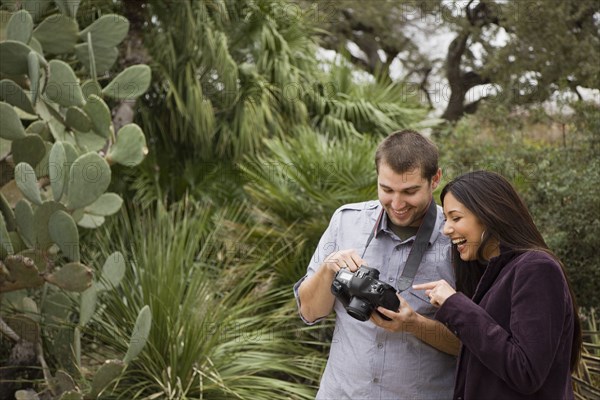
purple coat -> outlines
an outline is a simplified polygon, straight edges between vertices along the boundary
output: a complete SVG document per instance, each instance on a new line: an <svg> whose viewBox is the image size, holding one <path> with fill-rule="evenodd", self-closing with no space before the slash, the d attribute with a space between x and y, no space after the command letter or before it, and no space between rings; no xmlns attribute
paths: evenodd
<svg viewBox="0 0 600 400"><path fill-rule="evenodd" d="M567 284L559 264L546 253L539 251L520 253L505 251L489 263L472 300L461 293L457 293L448 298L434 317L449 327L462 342L456 373L454 400L511 399L568 400L574 398L571 380L570 365L571 349L574 329L572 304Z"/></svg>

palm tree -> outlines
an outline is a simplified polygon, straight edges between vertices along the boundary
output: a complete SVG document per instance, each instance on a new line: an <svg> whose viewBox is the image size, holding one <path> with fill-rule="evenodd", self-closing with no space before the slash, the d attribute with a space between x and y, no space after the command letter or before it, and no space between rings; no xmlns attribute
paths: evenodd
<svg viewBox="0 0 600 400"><path fill-rule="evenodd" d="M152 60L154 84L151 92L140 105L139 121L150 138L152 157L148 160L146 172L141 175L144 183L137 186L156 187L145 183L158 182L171 198L177 199L186 191L197 192L201 197L203 190L196 187L211 186L212 179L223 169L236 172L235 164L245 155L259 151L264 138L287 136L291 126L305 123L307 116L306 105L287 93L294 87L307 87L313 83L317 63L314 58L315 46L310 27L297 16L285 13L284 3L269 0L249 1L203 0L170 2L152 1L147 2L145 18L149 26L144 28L144 46Z"/></svg>

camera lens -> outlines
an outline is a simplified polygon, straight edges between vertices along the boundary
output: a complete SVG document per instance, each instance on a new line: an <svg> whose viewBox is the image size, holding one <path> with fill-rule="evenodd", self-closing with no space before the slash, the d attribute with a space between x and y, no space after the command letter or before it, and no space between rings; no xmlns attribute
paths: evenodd
<svg viewBox="0 0 600 400"><path fill-rule="evenodd" d="M373 310L373 306L359 298L353 297L348 305L346 309L349 315L358 320L362 321L366 321L370 316Z"/></svg>

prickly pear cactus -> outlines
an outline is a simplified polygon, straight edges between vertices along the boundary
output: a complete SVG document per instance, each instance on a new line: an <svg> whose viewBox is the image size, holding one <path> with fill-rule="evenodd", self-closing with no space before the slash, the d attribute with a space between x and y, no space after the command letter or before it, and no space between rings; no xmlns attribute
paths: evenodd
<svg viewBox="0 0 600 400"><path fill-rule="evenodd" d="M150 67L137 64L115 74L110 72L118 56L117 46L127 36L129 20L119 15L104 15L86 27L79 27L76 17L79 0L44 2L34 1L5 2L13 9L0 11L0 161L14 169L14 177L0 189L0 334L18 342L25 340L23 333L4 322L17 315L45 335L42 323L50 321L61 328L47 339L59 353L76 354L72 366L79 367L81 329L92 319L99 293L118 285L125 265L108 259L100 278L95 280L93 270L80 259L79 228L96 228L121 208L122 200L118 194L107 192L111 181L111 165L118 164L133 167L142 162L147 152L143 130L135 124L128 124L114 131L109 104L125 100L134 100L148 89L151 80ZM121 373L131 358L129 352L125 362L111 362L102 368L91 393L86 398L95 398L106 384ZM74 329L65 323L71 317L73 300L79 303L79 323ZM61 398L84 398L76 387L61 392ZM41 340L38 335L32 338L42 358ZM42 364L50 391L56 388ZM133 352L138 351L142 341L136 340ZM145 310L141 319L147 322L149 310Z"/></svg>

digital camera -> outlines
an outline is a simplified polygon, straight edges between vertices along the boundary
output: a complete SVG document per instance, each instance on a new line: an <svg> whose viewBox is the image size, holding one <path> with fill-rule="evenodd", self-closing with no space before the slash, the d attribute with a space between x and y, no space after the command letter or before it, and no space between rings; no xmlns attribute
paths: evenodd
<svg viewBox="0 0 600 400"><path fill-rule="evenodd" d="M399 310L400 302L396 294L396 289L387 283L378 280L380 273L377 269L368 267L363 265L354 273L345 268L339 270L336 274L332 283L331 290L334 295L341 301L349 315L361 321L366 321L378 305L393 311ZM379 316L387 320L391 319L378 312Z"/></svg>

